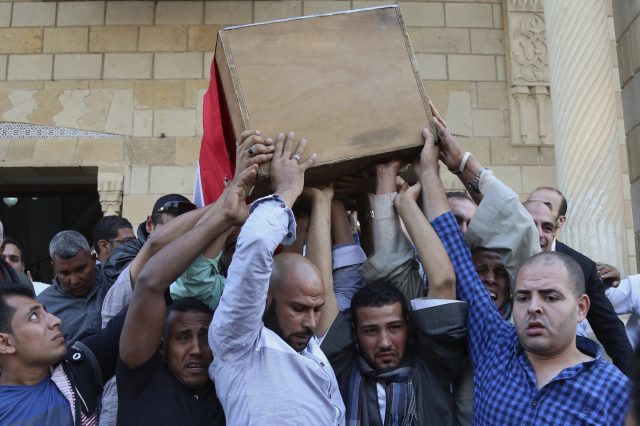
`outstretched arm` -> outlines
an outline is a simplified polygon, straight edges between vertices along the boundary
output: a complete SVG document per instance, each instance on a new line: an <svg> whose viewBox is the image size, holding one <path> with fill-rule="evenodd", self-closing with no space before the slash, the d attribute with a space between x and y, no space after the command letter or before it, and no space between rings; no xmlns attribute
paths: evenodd
<svg viewBox="0 0 640 426"><path fill-rule="evenodd" d="M316 328L316 335L322 337L332 324L339 312L336 298L333 289L332 259L331 246L331 203L334 189L330 186L324 189L310 188L305 188L302 195L312 203L307 242L307 256L319 269L324 283L325 293L324 305L322 307L322 313Z"/></svg>
<svg viewBox="0 0 640 426"><path fill-rule="evenodd" d="M455 282L455 275L449 258L439 238L415 201L420 194L421 186L419 182L408 188L399 177L398 194L393 202L404 224L415 247L426 274L429 284L428 298L435 299L456 299Z"/></svg>
<svg viewBox="0 0 640 426"><path fill-rule="evenodd" d="M158 251L146 264L139 274L120 339L120 357L127 367L134 368L143 364L151 358L157 350L164 326L165 306L164 293L171 283L175 281L203 250L230 227L243 222L248 214L245 200L249 188L252 184L257 172L257 166L254 165L240 173L231 185L207 212L205 220Z"/></svg>

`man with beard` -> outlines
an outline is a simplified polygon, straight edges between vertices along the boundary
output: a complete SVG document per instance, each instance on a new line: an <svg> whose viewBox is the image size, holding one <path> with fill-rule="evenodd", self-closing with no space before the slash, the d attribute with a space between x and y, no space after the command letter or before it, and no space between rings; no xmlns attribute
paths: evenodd
<svg viewBox="0 0 640 426"><path fill-rule="evenodd" d="M291 131L288 135L278 134L271 164L271 183L275 194L255 201L251 206L250 213L238 236L236 252L228 271L225 289L209 330L209 342L214 354L214 360L209 370L229 424L238 425L263 424L296 425L304 424L333 425L344 425L345 410L334 373L327 359L320 349L315 333L324 301L324 283L316 266L299 254L287 253L272 257L279 243L290 244L295 240L296 224L291 208L303 189L305 170L315 162L315 154L305 161L301 158L307 141L301 140L294 155L292 147L294 135Z"/></svg>

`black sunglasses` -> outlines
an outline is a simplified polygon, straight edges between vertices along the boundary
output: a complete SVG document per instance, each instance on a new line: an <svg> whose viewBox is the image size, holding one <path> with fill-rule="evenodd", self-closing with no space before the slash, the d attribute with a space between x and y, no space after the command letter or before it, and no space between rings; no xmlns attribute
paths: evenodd
<svg viewBox="0 0 640 426"><path fill-rule="evenodd" d="M180 201L169 201L162 206L157 209L154 213L169 213L178 216L180 215L196 209L197 208L194 204L190 202Z"/></svg>

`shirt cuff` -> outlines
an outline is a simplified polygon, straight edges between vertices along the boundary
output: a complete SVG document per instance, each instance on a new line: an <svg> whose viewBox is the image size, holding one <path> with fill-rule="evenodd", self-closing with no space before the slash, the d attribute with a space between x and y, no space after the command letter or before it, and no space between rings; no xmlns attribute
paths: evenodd
<svg viewBox="0 0 640 426"><path fill-rule="evenodd" d="M464 303L464 302L458 300L446 299L435 299L421 298L418 298L411 300L411 307L413 311L430 308L447 304Z"/></svg>
<svg viewBox="0 0 640 426"><path fill-rule="evenodd" d="M295 217L292 211L278 194L273 194L268 196L257 199L249 206L249 214L252 214L255 209L263 205L268 209L266 216L270 217L278 214L278 210L283 210L288 217L287 232L282 241L281 244L287 246L291 245L296 239L296 226Z"/></svg>
<svg viewBox="0 0 640 426"><path fill-rule="evenodd" d="M335 245L332 250L333 270L348 266L364 263L367 259L366 255L360 245L356 244L342 244L338 245Z"/></svg>
<svg viewBox="0 0 640 426"><path fill-rule="evenodd" d="M388 219L396 217L396 214L393 202L398 192L393 192L385 194L378 195L374 195L372 199L372 203L374 214L374 220L383 219Z"/></svg>

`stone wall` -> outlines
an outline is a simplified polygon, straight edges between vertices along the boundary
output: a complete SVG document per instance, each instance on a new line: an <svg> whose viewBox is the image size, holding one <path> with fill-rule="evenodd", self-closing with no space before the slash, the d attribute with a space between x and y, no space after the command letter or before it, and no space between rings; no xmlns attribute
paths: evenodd
<svg viewBox="0 0 640 426"><path fill-rule="evenodd" d="M112 139L29 140L25 139L0 140L0 163L5 167L98 166L99 187L117 192L118 182L122 182L122 214L134 222L143 220L157 196L174 191L191 197L202 129L202 97L206 89L216 34L223 25L255 22L386 4L378 1L309 0L309 1L136 1L0 2L0 120L59 126L116 134ZM522 129L518 114L512 114L515 96L511 88L513 38L517 28L511 28L513 3L532 13L541 6L538 0L455 0L446 1L399 1L426 89L464 145L523 197L539 185L556 185L553 141L520 144L512 135L512 128ZM635 256L630 203L626 200L630 255ZM628 186L626 150L621 150L621 177ZM461 188L455 176L443 174L447 187ZM105 193L103 207L111 196Z"/></svg>
<svg viewBox="0 0 640 426"><path fill-rule="evenodd" d="M640 247L640 0L613 0L615 23L615 33L617 42L620 70L620 79L622 86L622 101L624 108L624 124L627 141L627 150L629 161L628 171L631 184L630 194L633 207L633 218L635 241L635 248ZM640 269L640 257L638 263Z"/></svg>

